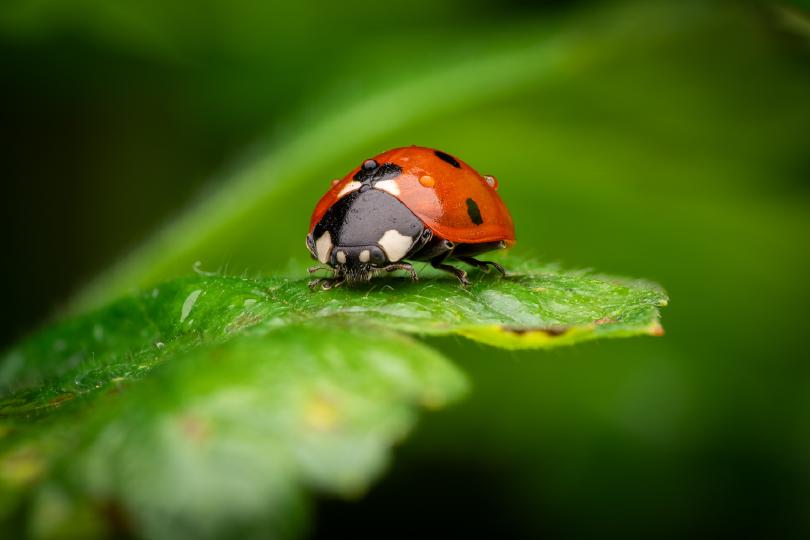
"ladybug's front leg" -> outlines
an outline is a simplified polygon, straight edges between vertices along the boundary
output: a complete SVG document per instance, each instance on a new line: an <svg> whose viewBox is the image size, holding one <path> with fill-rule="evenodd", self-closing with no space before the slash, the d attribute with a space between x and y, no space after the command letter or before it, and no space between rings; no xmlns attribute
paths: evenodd
<svg viewBox="0 0 810 540"><path fill-rule="evenodd" d="M405 263L394 263L396 264L391 264L383 268L383 270L389 272L397 270L404 270L409 272L412 281L418 281L418 277L416 272L411 264Z"/></svg>
<svg viewBox="0 0 810 540"><path fill-rule="evenodd" d="M346 280L342 275L337 277L325 278L321 278L315 279L309 282L309 289L314 290L320 288L324 290L327 290L341 286Z"/></svg>
<svg viewBox="0 0 810 540"><path fill-rule="evenodd" d="M333 268L323 265L319 265L317 266L309 267L308 270L308 274L312 274L320 270L325 270L330 272L334 272Z"/></svg>
<svg viewBox="0 0 810 540"><path fill-rule="evenodd" d="M338 287L343 284L345 280L345 276L334 276L335 270L328 266L316 266L308 268L308 272L312 274L320 270L325 270L333 273L333 277L323 278L318 278L310 281L308 285L311 290L314 290L318 288L325 290Z"/></svg>

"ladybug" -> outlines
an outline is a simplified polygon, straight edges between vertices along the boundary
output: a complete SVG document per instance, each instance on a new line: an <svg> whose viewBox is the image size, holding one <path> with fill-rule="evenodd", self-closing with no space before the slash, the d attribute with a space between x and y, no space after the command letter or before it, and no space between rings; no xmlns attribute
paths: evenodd
<svg viewBox="0 0 810 540"><path fill-rule="evenodd" d="M466 271L445 263L449 260L457 260L488 271L491 266L505 276L505 269L495 262L478 260L473 257L485 252L510 246L515 242L514 227L510 213L497 193L498 183L494 176L482 176L467 164L444 152L426 147L410 146L387 151L365 161L342 179L334 180L331 187L317 204L312 215L306 243L312 257L325 266L310 267L310 274L323 268L332 271L333 277L313 280L310 285L326 289L346 283L369 281L376 273L406 270L414 281L418 277L412 266L404 260L429 261L433 267L454 274L463 287L469 284Z"/></svg>

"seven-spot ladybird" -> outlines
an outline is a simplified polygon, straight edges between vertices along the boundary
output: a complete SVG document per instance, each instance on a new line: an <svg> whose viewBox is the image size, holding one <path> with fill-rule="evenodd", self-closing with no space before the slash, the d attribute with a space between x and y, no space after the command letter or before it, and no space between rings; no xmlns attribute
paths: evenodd
<svg viewBox="0 0 810 540"><path fill-rule="evenodd" d="M366 160L342 179L333 181L332 186L315 207L306 241L309 251L323 266L311 268L310 273L325 268L333 272L333 277L314 280L310 285L328 288L347 282L367 281L381 271L405 270L416 280L416 271L404 259L428 261L434 267L454 274L463 286L468 284L466 272L444 262L453 258L486 271L491 266L505 275L504 267L496 263L472 258L480 253L509 246L515 242L514 227L510 214L496 191L498 183L494 176L482 176L468 165L446 153L425 147L413 146L393 149Z"/></svg>

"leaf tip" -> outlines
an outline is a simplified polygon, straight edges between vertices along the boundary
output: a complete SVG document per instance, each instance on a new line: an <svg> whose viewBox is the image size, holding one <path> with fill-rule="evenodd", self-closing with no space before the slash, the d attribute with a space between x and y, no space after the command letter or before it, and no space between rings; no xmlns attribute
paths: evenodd
<svg viewBox="0 0 810 540"><path fill-rule="evenodd" d="M659 321L655 321L649 326L647 331L649 335L659 337L665 335L665 331L663 327Z"/></svg>

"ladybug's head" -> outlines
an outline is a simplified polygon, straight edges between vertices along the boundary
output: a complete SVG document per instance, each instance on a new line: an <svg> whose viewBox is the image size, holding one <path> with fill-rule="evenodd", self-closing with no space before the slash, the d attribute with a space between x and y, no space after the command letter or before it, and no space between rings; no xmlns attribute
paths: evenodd
<svg viewBox="0 0 810 540"><path fill-rule="evenodd" d="M333 268L337 276L344 277L348 282L368 281L376 272L400 261L423 246L432 234L424 225L405 205L375 182L364 182L355 190L343 196L331 206L307 237L307 245L312 256L320 262Z"/></svg>

